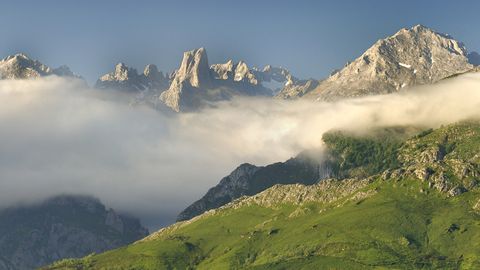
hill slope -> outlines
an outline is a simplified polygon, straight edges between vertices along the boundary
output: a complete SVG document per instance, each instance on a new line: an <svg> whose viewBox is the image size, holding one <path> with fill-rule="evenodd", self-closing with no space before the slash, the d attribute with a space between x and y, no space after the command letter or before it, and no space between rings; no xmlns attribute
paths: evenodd
<svg viewBox="0 0 480 270"><path fill-rule="evenodd" d="M251 197L243 197L218 209L209 211L188 221L180 222L159 231L144 239L126 247L77 260L63 260L45 269L284 269L373 269L429 269L433 268L452 269L475 269L480 267L480 191L478 187L480 172L480 123L461 123L434 130L429 130L402 142L392 141L391 147L379 148L357 136L333 132L328 139L335 167L349 177L342 180L329 179L310 186L296 185L277 185ZM378 155L391 158L385 163Z"/></svg>

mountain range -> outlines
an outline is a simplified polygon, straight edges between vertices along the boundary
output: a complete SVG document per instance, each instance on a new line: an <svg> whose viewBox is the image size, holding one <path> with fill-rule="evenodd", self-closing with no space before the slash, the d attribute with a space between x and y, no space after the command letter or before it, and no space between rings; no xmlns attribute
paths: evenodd
<svg viewBox="0 0 480 270"><path fill-rule="evenodd" d="M244 61L235 62L230 60L220 64L209 64L206 49L201 48L185 52L178 69L170 73L163 73L153 64L148 64L142 74L123 63L118 63L113 72L100 76L95 85L96 89L113 89L132 94L132 101L153 105L157 107L167 107L176 112L196 111L207 106L214 106L215 102L229 100L236 96L263 96L281 99L311 99L323 101L334 101L339 99L391 93L408 89L414 86L434 83L446 78L472 70L476 65L480 64L480 55L475 52L468 52L464 45L450 36L440 33L421 25L417 25L409 29L405 28L391 36L377 41L364 53L341 69L335 71L327 78L321 80L309 79L299 79L284 68L267 65L262 69L251 67ZM4 79L24 79L53 75L71 77L78 77L66 66L53 69L27 57L23 53L4 58L0 63L0 76Z"/></svg>
<svg viewBox="0 0 480 270"><path fill-rule="evenodd" d="M113 251L76 260L65 260L51 265L48 269L83 269L98 268L139 269L222 269L226 268L283 269L328 265L334 268L367 269L373 267L422 268L454 268L458 266L475 267L480 265L477 249L466 250L460 244L465 241L472 244L479 238L476 222L479 209L477 179L478 175L478 123L462 123L435 130L419 131L417 127L394 127L373 132L373 137L358 137L338 131L325 134L322 139L328 147L327 153L310 149L286 161L263 166L242 164L177 216L179 222L133 244ZM478 72L479 54L468 51L462 43L445 34L417 25L376 42L365 53L324 79L299 79L284 68L267 65L263 68L250 67L245 61L210 64L204 47L185 52L178 69L170 73L163 73L153 64L148 64L141 73L123 63L116 64L114 71L99 77L94 87L100 91L117 91L130 96L132 101L176 112L193 112L239 96L257 96L287 100L300 99L333 102L341 99L414 90L414 86L434 83L468 72ZM38 206L7 209L0 213L0 269L30 269L67 257L79 257L129 244L145 236L147 232L136 219L118 215L94 199L79 197L57 197ZM66 66L51 68L23 54L17 54L0 60L0 79L32 79L48 76L82 79ZM460 248L451 250L446 242ZM386 218L378 218L375 213L382 213Z"/></svg>

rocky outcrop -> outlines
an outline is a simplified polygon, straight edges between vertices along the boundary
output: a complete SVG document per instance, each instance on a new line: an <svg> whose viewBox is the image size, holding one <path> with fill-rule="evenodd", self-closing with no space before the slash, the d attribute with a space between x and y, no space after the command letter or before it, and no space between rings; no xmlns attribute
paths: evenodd
<svg viewBox="0 0 480 270"><path fill-rule="evenodd" d="M311 79L309 80L301 81L297 81L297 82L285 85L285 87L274 97L281 99L293 99L298 98L303 96L314 89L319 85L319 81Z"/></svg>
<svg viewBox="0 0 480 270"><path fill-rule="evenodd" d="M211 209L217 208L243 196L251 196L271 187L278 184L291 184L298 183L308 185L314 184L321 180L332 176L332 170L322 161L310 153L302 153L296 157L283 162L276 163L263 167L259 167L249 164L243 164L236 168L230 175L223 178L218 185L212 188L199 200L195 202L180 213L177 218L178 221L191 219L191 218Z"/></svg>
<svg viewBox="0 0 480 270"><path fill-rule="evenodd" d="M231 174L223 178L218 185L212 188L199 200L195 202L184 210L178 215L177 220L187 220L208 210L219 207L229 202L246 194L250 188L250 181L252 177L260 168L251 164L245 163L236 168Z"/></svg>
<svg viewBox="0 0 480 270"><path fill-rule="evenodd" d="M373 178L365 179L345 179L341 180L335 179L325 179L317 183L308 185L295 183L285 185L277 184L252 196L243 196L219 207L204 212L190 219L182 221L161 229L138 241L137 243L158 239L163 236L174 232L179 229L209 216L216 215L232 209L238 209L246 206L255 205L266 207L273 207L285 204L289 204L299 206L310 203L315 203L322 204L327 207L339 207L349 202L358 203L376 194L376 191L371 189L361 191L373 181ZM303 209L298 207L296 211L292 212L289 218L299 215L298 211Z"/></svg>
<svg viewBox="0 0 480 270"><path fill-rule="evenodd" d="M342 180L332 179L326 179L314 185L293 184L287 185L276 185L268 189L253 196L242 198L226 207L237 208L246 205L256 204L265 207L271 207L274 205L282 204L286 203L296 205L302 205L310 202L325 203L329 203L353 194L370 183L370 179L346 179ZM362 199L366 197L364 193L362 195L354 197L354 199Z"/></svg>
<svg viewBox="0 0 480 270"><path fill-rule="evenodd" d="M160 100L175 111L188 110L199 107L202 97L208 98L207 92L204 90L211 87L211 75L206 52L204 48L200 48L192 51L185 52L179 69L174 72L174 76L168 89L160 95Z"/></svg>
<svg viewBox="0 0 480 270"><path fill-rule="evenodd" d="M95 198L81 196L58 196L36 205L13 207L0 211L0 269L33 269L63 258L82 257L94 252L98 253L104 251L128 244L146 236L148 232L137 219L123 215L119 215L113 209L108 209Z"/></svg>
<svg viewBox="0 0 480 270"><path fill-rule="evenodd" d="M161 94L160 100L175 111L189 111L198 109L217 101L228 100L235 96L255 96L259 95L268 96L272 95L271 90L263 87L253 70L243 61L236 63L230 60L223 64L216 64L209 66L205 48L201 48L184 53L183 59L180 68L172 74L174 74L172 81L168 90Z"/></svg>
<svg viewBox="0 0 480 270"><path fill-rule="evenodd" d="M319 83L317 87L305 94L301 92L297 96L289 93L279 93L283 98L297 98L303 94L304 98L328 101L333 101L338 99L396 92L415 85L430 84L451 76L471 70L473 66L469 62L464 45L447 35L438 33L420 24L409 29L402 29L392 36L378 41L356 60L348 64L342 69Z"/></svg>
<svg viewBox="0 0 480 270"><path fill-rule="evenodd" d="M291 75L289 71L283 68L267 66L261 70L254 67L249 67L246 62L240 61L236 63L232 60L229 60L225 63L208 66L208 60L205 48L201 48L184 53L183 59L180 68L176 71L172 73L172 81L167 91L163 92L160 97L160 100L175 111L192 111L203 107L208 106L217 101L228 100L236 96L271 96L285 87L292 89L297 89L292 91L300 91L314 87L314 83L307 81L302 81ZM275 82L282 85L279 89L266 85L271 82Z"/></svg>
<svg viewBox="0 0 480 270"><path fill-rule="evenodd" d="M210 67L214 76L214 79L223 80L227 80L231 79L235 77L234 70L234 65L233 60L229 60L225 63L221 64L214 64Z"/></svg>
<svg viewBox="0 0 480 270"><path fill-rule="evenodd" d="M156 65L150 64L146 66L142 74L138 74L137 70L129 67L123 63L118 63L113 72L101 76L97 81L95 87L101 89L115 89L137 93L146 90L155 90L159 91L164 90L168 87L168 78L159 71Z"/></svg>
<svg viewBox="0 0 480 270"><path fill-rule="evenodd" d="M240 61L237 63L233 63L233 60L230 60L223 64L214 64L210 67L212 71L213 75L215 79L220 80L239 82L243 82L247 83L251 85L259 85L259 80L254 73L254 71L248 67L248 66L244 61Z"/></svg>
<svg viewBox="0 0 480 270"><path fill-rule="evenodd" d="M0 79L32 79L46 76L55 75L63 77L70 77L81 78L74 74L68 67L64 65L59 68L53 69L47 66L36 60L31 59L25 54L20 53L18 54L8 56L0 61Z"/></svg>
<svg viewBox="0 0 480 270"><path fill-rule="evenodd" d="M169 88L160 95L160 100L175 111L190 111L198 109L217 101L228 100L237 95L268 95L266 89L258 85L258 81L245 63L241 62L234 64L232 60L224 64L220 64L209 66L207 54L205 48L201 48L191 51L185 52L183 58L180 68L174 72L173 78Z"/></svg>

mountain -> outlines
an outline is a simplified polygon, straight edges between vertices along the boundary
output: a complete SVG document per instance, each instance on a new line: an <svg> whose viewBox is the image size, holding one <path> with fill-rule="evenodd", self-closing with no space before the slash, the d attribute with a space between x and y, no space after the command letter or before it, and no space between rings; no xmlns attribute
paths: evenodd
<svg viewBox="0 0 480 270"><path fill-rule="evenodd" d="M271 96L280 90L275 87L269 87L269 83L275 82L280 85L280 89L286 86L294 87L298 84L300 88L306 83L291 75L289 71L283 68L267 66L262 70L253 67L249 67L246 62L240 61L236 63L232 60L228 60L226 63L209 65L207 54L205 48L201 48L185 52L179 69L172 74L173 78L170 85L167 90L160 95L160 100L175 111L193 111L213 104L214 102L228 100L236 96Z"/></svg>
<svg viewBox="0 0 480 270"><path fill-rule="evenodd" d="M36 60L31 59L25 54L20 53L18 54L8 56L0 61L0 79L29 79L47 76L51 75L55 75L63 77L70 77L81 78L74 74L68 67L64 65L58 68L54 69L47 66Z"/></svg>
<svg viewBox="0 0 480 270"><path fill-rule="evenodd" d="M316 184L307 186L301 184L277 185L253 196L240 198L222 207L207 212L190 220L174 224L128 246L105 253L89 256L81 259L60 261L43 269L410 269L480 269L480 188L478 180L480 176L480 122L462 122L434 130L429 129L403 140L404 132L394 140L387 140L389 132L372 135L351 134L339 131L329 133L324 139L332 159L332 167L341 175L351 175L343 179L326 179Z"/></svg>
<svg viewBox="0 0 480 270"><path fill-rule="evenodd" d="M113 209L108 209L96 199L83 196L69 196L65 195L51 198L41 203L34 205L13 207L0 210L0 269L10 270L23 269L33 269L63 258L82 257L94 252L101 252L128 244L148 235L148 231L142 227L137 219L123 215L119 215Z"/></svg>
<svg viewBox="0 0 480 270"><path fill-rule="evenodd" d="M210 68L206 51L203 47L191 51L185 52L179 69L173 73L173 79L168 90L161 94L160 100L175 111L189 111L196 110L217 101L228 100L237 95L271 95L270 91L260 85L248 68L245 63L241 62L235 65L231 60L225 64L212 65L212 69Z"/></svg>
<svg viewBox="0 0 480 270"><path fill-rule="evenodd" d="M159 71L156 65L152 64L146 65L142 74L138 74L137 70L128 66L123 63L119 63L115 66L115 70L100 77L95 84L95 88L100 89L108 89L119 90L125 93L133 94L132 102L139 104L149 104L154 107L158 107L158 100L161 93L169 87L169 80L168 76Z"/></svg>
<svg viewBox="0 0 480 270"><path fill-rule="evenodd" d="M156 65L150 64L146 66L142 74L138 74L137 70L129 67L122 63L118 63L113 72L101 76L96 82L95 87L101 89L117 89L127 91L138 92L149 89L164 90L168 85L168 79L162 72L157 69Z"/></svg>
<svg viewBox="0 0 480 270"><path fill-rule="evenodd" d="M285 184L300 183L308 185L314 184L323 179L330 177L330 171L328 165L319 160L320 153L303 153L294 158L290 159L285 162L280 162L263 167L258 167L247 163L241 165L230 174L222 179L219 184L212 188L200 199L189 206L178 215L177 221L188 220L209 210L220 207L240 197L254 195L277 184Z"/></svg>
<svg viewBox="0 0 480 270"><path fill-rule="evenodd" d="M447 35L439 33L421 25L417 25L409 29L402 29L392 36L379 40L363 54L358 58L324 80L320 81L318 86L307 92L297 92L286 89L277 95L282 98L303 98L328 101L361 96L392 93L415 85L430 84L459 73L465 72L473 68L464 45ZM469 56L471 60L475 58L473 54Z"/></svg>
<svg viewBox="0 0 480 270"><path fill-rule="evenodd" d="M280 162L260 167L246 163L239 166L229 175L225 177L214 187L209 190L203 197L186 208L177 216L177 221L188 220L209 210L221 207L243 196L252 196L278 184L294 184L313 185L325 179L333 177L340 179L352 177L359 177L374 173L384 169L384 165L392 162L387 155L392 154L391 145L396 146L395 142L417 132L418 128L391 128L379 130L370 130L376 137L381 138L384 144L370 138L362 141L357 139L353 140L358 149L351 150L361 152L360 148L370 148L382 153L375 156L381 158L381 163L373 162L369 156L360 156L365 164L377 164L377 167L370 167L357 163L351 168L352 161L342 162L341 168L335 165L339 157L348 155L347 147L351 147L352 143L350 137L340 136L342 140L338 143L338 137L331 133L324 135L324 142L330 147L330 153L319 150L304 151L295 157L284 162Z"/></svg>

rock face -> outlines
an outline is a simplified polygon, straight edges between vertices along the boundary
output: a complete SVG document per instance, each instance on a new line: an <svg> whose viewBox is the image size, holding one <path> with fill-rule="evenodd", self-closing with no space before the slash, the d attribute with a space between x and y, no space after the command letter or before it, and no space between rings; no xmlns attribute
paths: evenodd
<svg viewBox="0 0 480 270"><path fill-rule="evenodd" d="M99 78L96 83L96 88L103 89L119 89L129 93L136 93L134 103L147 103L155 105L165 105L176 112L185 111L194 111L213 104L218 101L229 100L236 96L272 96L285 88L292 92L307 92L318 84L316 80L300 80L293 76L287 69L268 65L261 69L251 67L244 61L235 62L229 59L226 63L209 65L208 57L205 48L200 48L185 52L179 68L168 76L164 76L155 65L147 65L142 75L135 70L122 63L117 64L114 71ZM275 82L275 86L267 85Z"/></svg>
<svg viewBox="0 0 480 270"><path fill-rule="evenodd" d="M318 87L319 83L317 80L310 79L310 80L301 81L297 81L296 83L289 84L284 87L275 97L275 98L286 99L292 99L304 96L307 93Z"/></svg>
<svg viewBox="0 0 480 270"><path fill-rule="evenodd" d="M305 88L311 87L311 85L292 76L288 70L282 68L267 66L262 70L253 67L249 67L246 62L240 61L236 63L232 60L228 60L226 63L209 65L207 54L204 48L201 48L184 53L183 59L180 68L173 73L172 81L167 91L163 92L160 97L160 100L175 111L191 111L211 104L217 101L228 100L235 96L271 96L285 86ZM265 84L275 82L283 85L278 89L269 87Z"/></svg>
<svg viewBox="0 0 480 270"><path fill-rule="evenodd" d="M207 54L205 48L200 48L195 50L189 51L184 53L183 59L181 65L179 69L175 74L174 82L189 83L190 86L199 88L202 87L207 87L211 84L211 79L209 67Z"/></svg>
<svg viewBox="0 0 480 270"><path fill-rule="evenodd" d="M299 92L298 96L286 89L287 93L281 92L278 96L286 98L297 98L303 95L305 98L328 101L332 101L340 99L370 95L392 93L411 86L433 83L450 76L468 71L474 67L468 61L466 48L459 42L447 35L438 33L424 26L418 25L408 29L402 29L392 36L378 41L362 55L339 71L334 73L328 78L320 82L316 88L307 93Z"/></svg>
<svg viewBox="0 0 480 270"><path fill-rule="evenodd" d="M20 53L18 54L8 56L0 61L0 79L31 79L45 76L54 75L65 77L79 77L72 72L68 67L64 65L58 68L53 69L43 64L36 60L31 59L25 54Z"/></svg>
<svg viewBox="0 0 480 270"><path fill-rule="evenodd" d="M137 219L118 214L111 209L107 209L97 200L90 197L76 196L57 196L37 205L8 208L0 211L0 269L33 269L63 258L82 257L94 252L101 252L131 243L148 235L147 229L143 228Z"/></svg>
<svg viewBox="0 0 480 270"><path fill-rule="evenodd" d="M106 74L100 77L95 84L95 88L100 89L113 89L122 91L123 93L132 94L131 100L131 104L145 104L161 110L163 106L159 101L160 94L168 88L170 79L160 71L158 69L156 65L152 64L148 64L144 69L143 73L139 74L136 69L129 67L123 63L118 63L113 72Z"/></svg>
<svg viewBox="0 0 480 270"><path fill-rule="evenodd" d="M192 51L185 52L183 58L180 68L174 73L173 79L167 91L163 92L160 96L160 100L175 111L179 111L185 109L187 110L194 107L197 108L201 99L200 95L207 97L207 93L203 90L211 86L211 76L206 52L204 48L200 48Z"/></svg>
<svg viewBox="0 0 480 270"><path fill-rule="evenodd" d="M252 70L242 61L235 63L231 60L223 64L216 64L209 66L207 54L205 48L201 48L191 51L185 52L183 58L180 68L174 72L174 76L169 89L160 96L160 100L175 111L188 111L195 110L217 101L228 100L237 95L250 96L260 95L267 96L271 96L271 91L261 85Z"/></svg>
<svg viewBox="0 0 480 270"><path fill-rule="evenodd" d="M111 89L117 89L129 92L138 92L146 90L164 90L168 85L168 78L159 71L155 65L151 64L146 66L142 74L138 74L137 70L129 67L122 63L118 63L113 72L101 76L97 81L95 87L102 89L110 88Z"/></svg>
<svg viewBox="0 0 480 270"><path fill-rule="evenodd" d="M290 184L297 183L309 185L317 183L319 180L331 177L331 170L322 162L314 158L309 154L304 153L297 156L284 162L275 163L264 167L259 167L249 164L243 164L236 168L230 175L223 178L218 185L212 188L199 200L195 202L180 213L177 218L178 221L187 220L203 213L208 210L220 207L242 196L250 196L256 194L277 184Z"/></svg>

